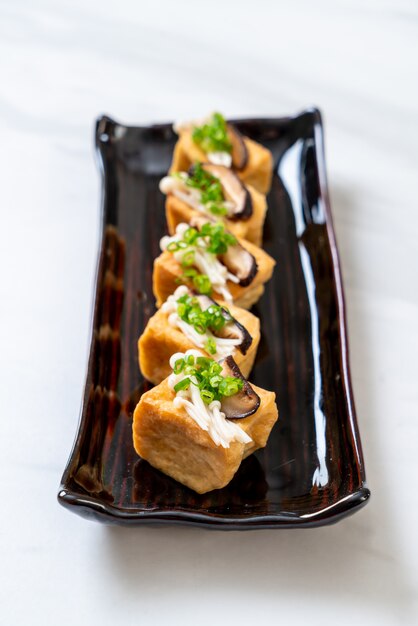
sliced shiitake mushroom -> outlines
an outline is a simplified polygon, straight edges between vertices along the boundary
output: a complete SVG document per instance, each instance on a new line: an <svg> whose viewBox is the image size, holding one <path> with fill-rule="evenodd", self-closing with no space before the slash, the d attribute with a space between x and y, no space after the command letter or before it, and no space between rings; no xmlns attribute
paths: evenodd
<svg viewBox="0 0 418 626"><path fill-rule="evenodd" d="M241 353L245 355L252 343L252 338L247 329L234 318L225 308L221 307L223 315L229 321L219 330L210 329L213 335L220 338L227 339L240 339L241 343L236 346ZM215 305L219 306L217 302L208 296L196 293L190 290L191 295L197 298L202 310L208 309L211 305Z"/></svg>
<svg viewBox="0 0 418 626"><path fill-rule="evenodd" d="M231 273L235 275L239 280L239 284L243 287L247 286L252 282L258 271L258 267L254 256L240 244L238 242L234 245L229 246L226 253L219 255L219 259ZM210 222L215 223L215 220L198 215L194 215L190 220L190 226L194 227L200 230L205 223Z"/></svg>
<svg viewBox="0 0 418 626"><path fill-rule="evenodd" d="M212 333L216 336L220 338L227 339L232 339L237 338L241 339L241 343L236 346L241 353L245 355L252 343L252 337L249 333L247 329L234 318L231 315L231 321L226 324L223 328L217 331L213 330L212 329Z"/></svg>
<svg viewBox="0 0 418 626"><path fill-rule="evenodd" d="M230 202L233 206L232 212L228 216L229 219L238 220L245 220L250 218L253 213L253 208L251 196L248 190L236 174L231 169L221 165L217 165L209 163L203 163L202 167L205 171L219 179L223 189L225 199Z"/></svg>
<svg viewBox="0 0 418 626"><path fill-rule="evenodd" d="M232 145L232 164L233 168L239 170L243 170L246 166L248 162L248 151L246 146L242 135L234 125L228 124L227 126L229 139Z"/></svg>
<svg viewBox="0 0 418 626"><path fill-rule="evenodd" d="M238 243L235 245L229 246L227 252L220 256L221 262L226 266L228 270L238 278L240 286L244 287L249 285L253 280L258 270L258 267L255 258L251 253Z"/></svg>
<svg viewBox="0 0 418 626"><path fill-rule="evenodd" d="M243 382L243 386L242 390L232 396L224 397L221 402L221 409L225 414L226 418L233 419L239 419L244 418L256 412L260 405L260 398L248 382L243 376L238 366L232 357L229 356L219 362L222 367L222 376L231 376L235 378L240 378Z"/></svg>

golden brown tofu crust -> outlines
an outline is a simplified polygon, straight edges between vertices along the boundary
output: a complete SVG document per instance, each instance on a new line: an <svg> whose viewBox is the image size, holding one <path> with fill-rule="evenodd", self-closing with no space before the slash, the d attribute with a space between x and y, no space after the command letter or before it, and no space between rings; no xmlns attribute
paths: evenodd
<svg viewBox="0 0 418 626"><path fill-rule="evenodd" d="M275 394L252 385L261 400L259 409L252 416L236 421L253 440L246 445L235 441L226 449L216 445L206 431L202 430L187 413L184 408L173 407L174 392L170 389L167 379L144 394L135 409L133 423L133 441L136 452L150 464L198 493L203 493L224 487L229 483L237 471L242 460L257 449L265 446L271 430L278 418L278 412L275 400Z"/></svg>
<svg viewBox="0 0 418 626"><path fill-rule="evenodd" d="M185 352L196 347L192 341L186 337L180 329L172 326L168 323L168 313L159 310L151 317L138 341L139 365L142 375L154 384L158 384L172 372L169 363L170 357L177 352ZM230 305L228 308L232 316L246 328L252 338L252 342L245 355L236 348L233 353L233 357L246 379L248 377L253 365L260 339L260 323L258 318L246 310Z"/></svg>
<svg viewBox="0 0 418 626"><path fill-rule="evenodd" d="M242 219L236 220L225 218L222 220L225 224L226 228L237 237L242 238L253 243L258 246L262 245L263 228L266 215L267 204L265 196L252 187L247 185L247 187L252 199L253 213L249 219ZM170 235L173 235L178 224L183 222L190 223L191 218L197 215L203 215L198 210L194 209L185 202L170 193L166 200L166 218Z"/></svg>
<svg viewBox="0 0 418 626"><path fill-rule="evenodd" d="M263 194L267 194L271 186L273 166L273 158L270 151L260 144L246 137L243 138L248 152L248 161L246 167L242 170L236 170L237 174L244 183L252 186ZM207 161L207 155L192 141L192 134L190 130L185 130L180 133L179 138L174 148L172 165L169 172L187 171L192 164L198 161L203 162Z"/></svg>
<svg viewBox="0 0 418 626"><path fill-rule="evenodd" d="M238 238L239 243L253 255L258 265L258 270L252 282L248 286L244 287L229 281L227 283L228 288L232 295L234 305L247 309L257 302L264 291L264 284L271 278L275 264L275 260L267 254L264 250L245 240ZM153 283L153 292L156 298L156 305L159 308L180 284L180 277L183 272L181 266L170 252L164 251L154 260Z"/></svg>

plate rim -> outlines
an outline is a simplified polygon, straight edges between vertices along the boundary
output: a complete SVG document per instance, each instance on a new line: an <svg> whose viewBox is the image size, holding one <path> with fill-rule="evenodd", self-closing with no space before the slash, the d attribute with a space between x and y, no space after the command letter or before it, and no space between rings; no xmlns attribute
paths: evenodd
<svg viewBox="0 0 418 626"><path fill-rule="evenodd" d="M311 106L291 116L242 118L233 118L232 122L258 124L271 122L290 123L303 116L311 115L315 142L315 153L320 194L323 202L326 229L329 241L337 299L336 300L339 322L338 326L341 345L341 356L342 372L345 386L348 414L356 450L356 459L360 470L361 482L360 487L343 498L322 509L302 515L280 513L271 515L263 515L251 514L247 517L227 516L205 512L154 509L138 511L116 507L95 496L77 493L70 488L67 483L69 473L83 430L83 407L86 385L84 390L75 437L62 477L57 497L59 503L69 510L83 517L111 524L144 525L179 524L205 528L239 530L283 528L307 528L332 524L362 508L369 500L371 493L367 485L362 445L353 395L349 357L349 349L345 298L340 261L330 203L326 170L323 118L319 108ZM166 128L172 125L170 122L135 126L122 124L109 115L103 114L97 118L94 126L95 154L101 176L101 199L100 203L101 223L92 295L93 299L90 311L89 353L85 375L86 381L92 355L93 323L97 305L97 289L105 226L104 212L105 198L105 167L100 153L99 130L100 126L110 124L128 129L133 128L140 130Z"/></svg>
<svg viewBox="0 0 418 626"><path fill-rule="evenodd" d="M302 528L315 527L332 524L352 514L365 505L370 497L370 491L366 486L362 487L332 505L313 513L300 516L282 513L277 515L250 515L246 517L235 516L231 517L208 512L200 513L196 511L164 510L145 510L141 512L132 512L128 509L113 506L91 496L81 496L66 489L62 489L58 494L58 500L64 507L84 518L112 524L133 525L143 524L151 525L166 524L191 525L212 528L238 530L271 529L278 527L285 528Z"/></svg>

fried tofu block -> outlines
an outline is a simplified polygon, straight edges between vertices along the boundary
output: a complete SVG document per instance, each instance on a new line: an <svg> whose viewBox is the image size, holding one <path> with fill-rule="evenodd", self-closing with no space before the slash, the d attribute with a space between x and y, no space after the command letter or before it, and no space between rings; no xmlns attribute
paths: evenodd
<svg viewBox="0 0 418 626"><path fill-rule="evenodd" d="M141 372L145 378L155 384L159 384L163 380L172 372L168 361L173 353L184 352L197 347L179 328L171 326L168 321L169 313L159 310L149 320L143 333L138 340L139 364ZM229 304L228 308L230 313L248 332L252 339L251 344L244 355L237 347L234 351L232 356L242 372L245 378L247 378L253 366L260 339L260 323L258 318L250 312Z"/></svg>
<svg viewBox="0 0 418 626"><path fill-rule="evenodd" d="M227 286L233 298L233 304L242 308L248 309L259 300L264 291L264 284L271 278L275 264L274 259L267 254L264 250L247 241L238 238L239 244L251 253L255 259L258 267L257 273L251 283L247 286L243 286L227 281ZM156 304L159 309L162 304L176 289L180 283L180 278L183 273L182 266L178 263L170 252L164 251L154 260L153 283L153 292L156 298ZM218 295L214 292L214 298Z"/></svg>
<svg viewBox="0 0 418 626"><path fill-rule="evenodd" d="M263 194L267 194L270 189L271 185L273 165L273 158L270 151L260 144L244 136L243 140L247 149L248 155L248 162L244 169L240 170L236 170L237 175L246 185L250 185ZM169 172L187 171L190 166L196 162L203 162L207 161L207 156L205 152L193 142L191 130L181 130L179 138L174 149L172 165Z"/></svg>
<svg viewBox="0 0 418 626"><path fill-rule="evenodd" d="M200 494L224 487L230 482L244 459L256 450L265 446L273 426L278 418L278 411L275 399L275 393L251 385L261 400L259 409L253 414L245 418L235 421L253 440L246 444L234 441L228 449L216 445L206 431L202 430L183 408L174 408L173 403L175 395L166 380L143 395L134 411L133 428L133 441L136 452L156 468Z"/></svg>
<svg viewBox="0 0 418 626"><path fill-rule="evenodd" d="M265 196L252 187L247 184L247 189L250 194L252 202L253 212L249 219L231 219L225 218L222 220L228 230L236 236L251 242L258 246L262 245L263 228L266 215L267 205ZM169 233L173 235L178 224L183 222L188 224L194 215L201 215L201 213L182 200L172 194L168 194L166 202L166 216Z"/></svg>

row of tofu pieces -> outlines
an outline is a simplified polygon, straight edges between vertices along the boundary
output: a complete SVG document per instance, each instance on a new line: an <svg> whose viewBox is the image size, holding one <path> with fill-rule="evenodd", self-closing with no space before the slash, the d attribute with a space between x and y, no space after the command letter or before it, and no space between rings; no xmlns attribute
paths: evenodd
<svg viewBox="0 0 418 626"><path fill-rule="evenodd" d="M153 289L158 310L149 320L138 342L140 371L155 387L143 394L134 412L133 433L134 446L138 454L156 468L197 492L203 493L226 486L236 473L243 459L265 445L278 414L274 393L257 387L247 380L254 363L260 338L260 320L247 310L258 301L273 273L275 262L262 248L262 235L267 206L265 193L270 189L273 165L271 153L261 145L240 134L234 126L225 123L231 149L224 154L207 151L194 140L194 124L177 127L178 138L169 175L161 181L160 188L166 195L166 215L169 234L161 240L162 253L154 260ZM185 382L187 370L203 381L207 372L217 373L209 379L219 385L219 375L225 379L226 396L214 395L221 400L211 402L211 386L198 397L196 387ZM240 381L235 393L233 377ZM201 323L201 311L206 321Z"/></svg>

